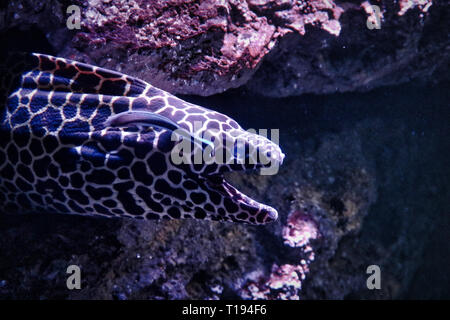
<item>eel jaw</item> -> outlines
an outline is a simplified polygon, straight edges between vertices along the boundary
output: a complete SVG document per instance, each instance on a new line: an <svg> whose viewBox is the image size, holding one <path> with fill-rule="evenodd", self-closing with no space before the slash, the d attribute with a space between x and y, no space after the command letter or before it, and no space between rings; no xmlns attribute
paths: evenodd
<svg viewBox="0 0 450 320"><path fill-rule="evenodd" d="M277 220L278 216L278 212L273 208L267 205L258 202L238 190L227 181L225 179L221 174L216 175L205 176L207 189L220 193L225 211L225 215L218 218L225 221L230 220L234 222L238 222L261 225L262 224L266 224Z"/></svg>
<svg viewBox="0 0 450 320"><path fill-rule="evenodd" d="M234 222L246 223L259 225L269 223L278 219L278 212L273 208L267 205L258 202L238 190L224 179L223 173L213 173L215 174L202 175L206 182L205 188L211 191L214 191L220 194L225 212L224 216L219 217L220 220L230 220ZM245 167L245 165L232 167L224 165L229 168L223 172L237 172L248 171L253 172L266 169L274 166L278 169L283 163L285 156L278 145L262 140L258 137L263 143L265 147L264 151L270 151L269 163L265 164L259 163L256 165Z"/></svg>

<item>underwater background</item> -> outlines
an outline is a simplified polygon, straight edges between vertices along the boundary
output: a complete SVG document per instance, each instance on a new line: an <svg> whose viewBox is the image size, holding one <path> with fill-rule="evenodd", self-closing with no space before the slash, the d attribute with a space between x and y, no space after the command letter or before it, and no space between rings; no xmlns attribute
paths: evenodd
<svg viewBox="0 0 450 320"><path fill-rule="evenodd" d="M276 222L261 226L194 220L151 221L115 220L60 214L0 215L0 299L450 299L450 165L449 3L445 1L375 1L382 13L381 28L368 28L368 21L377 24L370 2L364 1L172 1L22 1L2 2L0 9L1 44L6 48L46 53L99 65L138 77L185 100L230 116L246 129L280 129L280 146L287 157L276 176L231 173L228 178L244 193L277 209L280 216ZM68 290L66 269L69 265L79 265L82 271L82 290ZM68 30L66 7L77 4L81 9L81 29ZM371 291L367 286L367 268L372 265L380 266L382 287Z"/></svg>

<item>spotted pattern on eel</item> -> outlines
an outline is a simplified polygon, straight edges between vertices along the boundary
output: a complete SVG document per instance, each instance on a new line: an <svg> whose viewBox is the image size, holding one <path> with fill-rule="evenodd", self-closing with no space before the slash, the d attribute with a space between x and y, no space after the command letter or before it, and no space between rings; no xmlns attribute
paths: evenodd
<svg viewBox="0 0 450 320"><path fill-rule="evenodd" d="M224 172L252 170L270 165L257 162L252 164L235 162L224 164L174 164L169 154L179 142L171 140L172 130L165 128L134 126L116 127L106 125L111 117L127 113L144 112L160 116L190 133L200 136L211 130L212 141L218 142L218 148L225 148L226 142L237 143L238 138L244 137L246 142L281 164L284 156L279 147L264 137L246 132L232 119L222 114L184 101L141 80L113 71L63 58L40 54L15 54L1 58L0 80L0 211L6 213L50 212L111 217L130 217L140 219L178 219L189 218L262 224L277 220L277 211L271 207L257 202L231 186L224 178ZM201 121L202 127L195 129L194 121Z"/></svg>

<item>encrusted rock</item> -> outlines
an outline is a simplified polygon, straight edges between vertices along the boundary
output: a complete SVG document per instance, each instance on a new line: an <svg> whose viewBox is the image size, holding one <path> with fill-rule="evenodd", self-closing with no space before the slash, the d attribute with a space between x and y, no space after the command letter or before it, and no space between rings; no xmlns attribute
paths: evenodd
<svg viewBox="0 0 450 320"><path fill-rule="evenodd" d="M403 0L398 3L394 0L345 2L330 0L217 0L194 1L188 0L153 1L135 0L86 1L78 0L71 2L81 8L81 30L69 30L66 25L66 3L61 0L44 1L16 0L8 3L0 12L5 19L0 21L0 29L19 28L25 31L30 28L37 28L44 33L53 49L53 53L121 71L136 76L172 93L210 95L244 85L250 90L268 96L287 96L305 93L324 93L362 90L419 79L424 82L436 82L448 79L448 73L438 71L449 65L447 28L445 23L450 9L448 1L414 0Z"/></svg>

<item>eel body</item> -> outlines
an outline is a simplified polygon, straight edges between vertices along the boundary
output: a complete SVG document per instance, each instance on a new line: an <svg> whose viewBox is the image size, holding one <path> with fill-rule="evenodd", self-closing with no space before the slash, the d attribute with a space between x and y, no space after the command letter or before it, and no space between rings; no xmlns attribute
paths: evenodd
<svg viewBox="0 0 450 320"><path fill-rule="evenodd" d="M29 54L11 54L3 58L0 74L0 211L7 213L48 212L115 217L131 217L139 219L173 219L188 218L263 224L277 219L277 210L258 202L240 192L228 183L223 176L225 172L252 170L282 163L284 156L279 147L267 138L244 131L235 121L225 115L184 101L141 80L110 70L62 58L33 53ZM187 136L191 137L192 152L178 151L184 159L194 159L196 152L204 152L214 142L214 153L227 154L227 145L235 149L239 141L244 141L245 151L239 158L232 153L231 161L202 163L189 162L175 163L172 157L174 151ZM269 157L270 163L261 161L260 156L252 158L251 149ZM175 131L182 132L183 139L179 140L172 138Z"/></svg>

